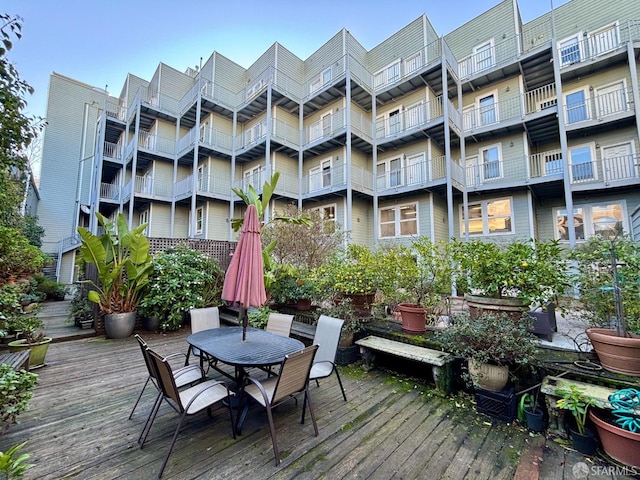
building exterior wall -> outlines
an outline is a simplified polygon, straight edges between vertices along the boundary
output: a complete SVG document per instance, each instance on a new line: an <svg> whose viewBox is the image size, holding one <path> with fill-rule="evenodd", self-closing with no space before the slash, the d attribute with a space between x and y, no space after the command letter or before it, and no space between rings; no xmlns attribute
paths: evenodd
<svg viewBox="0 0 640 480"><path fill-rule="evenodd" d="M453 236L465 238L461 211L481 205L487 228L470 236L489 240L562 238L560 210L571 203L587 222L600 205L614 205L628 230L637 229L640 140L637 119L640 24L640 3L632 0L604 3L593 0L573 0L538 18L522 23L516 0L505 0L440 38L424 14L368 51L344 28L304 60L276 41L248 69L215 52L201 65L182 72L161 63L150 80L128 75L118 98L54 73L50 88L38 215L46 231L44 251L57 252L60 239L73 234L76 224L88 224L90 216L79 211L77 202L110 216L122 209L134 224L148 210L151 235L234 240L229 217L243 215L244 207L230 188L245 188L251 183L259 192L269 172L281 172L272 205L299 204L307 208L335 206L335 220L350 232L350 242L372 245L410 241L411 235L380 238L381 209L416 203L417 233L443 241ZM144 192L131 188L133 177L152 174L153 188ZM158 137L156 145L140 145L145 129ZM203 232L195 232L195 209L203 209ZM568 245L582 240L579 234L559 239ZM78 179L76 192L62 180Z"/></svg>

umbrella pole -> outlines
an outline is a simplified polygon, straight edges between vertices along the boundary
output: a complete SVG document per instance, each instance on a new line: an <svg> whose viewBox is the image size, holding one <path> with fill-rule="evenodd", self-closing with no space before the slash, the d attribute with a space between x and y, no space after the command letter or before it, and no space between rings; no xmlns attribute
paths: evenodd
<svg viewBox="0 0 640 480"><path fill-rule="evenodd" d="M240 318L243 329L242 334L242 342L246 341L246 332L248 324L248 317L246 308L241 304L240 307Z"/></svg>

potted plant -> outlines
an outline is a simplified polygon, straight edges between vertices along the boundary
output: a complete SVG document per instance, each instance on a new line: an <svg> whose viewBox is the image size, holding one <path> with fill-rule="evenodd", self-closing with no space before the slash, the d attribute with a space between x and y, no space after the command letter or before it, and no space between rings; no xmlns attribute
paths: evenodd
<svg viewBox="0 0 640 480"><path fill-rule="evenodd" d="M311 303L317 296L317 289L314 281L310 274L302 269L297 269L289 265L282 265L280 274L273 283L270 300L277 304L295 306L297 310L305 311L311 309Z"/></svg>
<svg viewBox="0 0 640 480"><path fill-rule="evenodd" d="M468 366L468 378L472 384L483 389L496 392L502 390L508 382L509 376L509 366L514 365L526 365L531 363L535 360L537 352L537 339L529 332L530 318L525 316L517 319L510 319L505 313L489 313L483 312L476 319L467 313L455 315L450 326L442 331L436 332L436 338L441 344L444 350L469 361Z"/></svg>
<svg viewBox="0 0 640 480"><path fill-rule="evenodd" d="M587 455L591 455L595 452L596 446L595 433L586 427L588 411L591 406L596 406L599 404L591 397L586 395L583 390L575 385L569 385L556 390L556 394L561 397L556 402L556 407L567 410L571 413L575 422L575 428L570 427L571 436L574 447L580 452Z"/></svg>
<svg viewBox="0 0 640 480"><path fill-rule="evenodd" d="M359 347L354 344L356 336L363 328L363 318L357 310L351 303L351 300L347 298L336 304L332 304L326 307L319 309L318 316L325 315L343 320L343 322L336 355L336 363L340 365L346 365L357 361Z"/></svg>
<svg viewBox="0 0 640 480"><path fill-rule="evenodd" d="M41 319L30 314L26 314L21 316L13 317L11 324L13 329L18 332L16 340L9 342L9 348L11 352L30 349L29 366L29 370L36 369L45 366L45 360L49 345L52 339L44 335L44 324Z"/></svg>
<svg viewBox="0 0 640 480"><path fill-rule="evenodd" d="M29 409L29 402L33 395L33 390L38 382L38 375L24 370L15 370L11 366L4 364L0 364L0 434L8 429L10 425L16 423L17 415Z"/></svg>
<svg viewBox="0 0 640 480"><path fill-rule="evenodd" d="M147 330L158 330L167 331L179 329L184 322L190 309L221 305L220 297L224 275L217 263L213 261L204 253L191 249L186 245L182 244L177 247L156 253L153 257L153 272L149 278L149 289L140 303L140 312L145 320L143 324Z"/></svg>
<svg viewBox="0 0 640 480"><path fill-rule="evenodd" d="M544 428L543 426L544 414L538 402L538 397L539 389L535 388L535 393L529 393L529 392L522 394L518 407L518 417L520 421L526 422L528 430L535 432L542 432Z"/></svg>
<svg viewBox="0 0 640 480"><path fill-rule="evenodd" d="M384 254L380 251L376 252L363 245L350 244L349 246L334 253L326 263L315 269L311 276L312 281L316 282L320 292L338 303L347 298L351 300L351 304L359 314L367 315L371 313L371 307L374 302L376 292L381 282L380 275L379 263Z"/></svg>
<svg viewBox="0 0 640 480"><path fill-rule="evenodd" d="M126 338L132 334L135 326L136 312L140 302L148 290L149 277L153 270L153 259L149 252L149 242L143 232L147 223L130 230L123 214L119 213L115 224L98 212L95 212L99 222L105 233L99 237L81 226L78 230L82 243L78 253L79 260L96 266L98 282L87 280L95 289L88 292L88 299L97 304L104 315L105 330L108 338Z"/></svg>
<svg viewBox="0 0 640 480"><path fill-rule="evenodd" d="M553 297L564 292L569 285L567 262L558 241L517 240L504 244L493 243L475 240L467 242L454 241L453 256L458 268L456 272L456 287L459 292L465 292L465 297L472 315L477 315L480 310L506 311L511 316L520 316L534 306L546 305Z"/></svg>
<svg viewBox="0 0 640 480"><path fill-rule="evenodd" d="M570 255L576 266L575 273L572 278L579 291L579 299L583 307L583 313L590 325L586 333L603 367L613 372L640 377L640 244L626 237L618 237L611 239L592 237L589 241L575 248Z"/></svg>
<svg viewBox="0 0 640 480"><path fill-rule="evenodd" d="M604 451L612 458L628 466L635 468L640 468L640 391L632 388L626 388L618 391L609 396L609 401L613 409L611 412L593 408L589 412L589 417L594 423Z"/></svg>
<svg viewBox="0 0 640 480"><path fill-rule="evenodd" d="M0 289L0 339L2 339L2 343L8 343L16 339L16 332L14 328L14 324L13 319L22 316L25 312L21 301L25 293L25 286L22 284L5 284Z"/></svg>
<svg viewBox="0 0 640 480"><path fill-rule="evenodd" d="M451 293L453 267L450 246L447 242L433 242L428 236L419 236L413 240L410 246L396 246L386 252L386 264L392 271L383 276L389 280L384 285L384 300L393 303L401 314L402 330L409 333L423 333L426 329L427 320L434 324L440 316L443 310L443 297Z"/></svg>

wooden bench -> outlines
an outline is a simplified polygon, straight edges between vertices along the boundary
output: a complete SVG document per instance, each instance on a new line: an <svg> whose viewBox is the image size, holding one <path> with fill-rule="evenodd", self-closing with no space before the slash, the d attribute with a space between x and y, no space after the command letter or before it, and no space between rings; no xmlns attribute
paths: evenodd
<svg viewBox="0 0 640 480"><path fill-rule="evenodd" d="M28 370L29 366L30 350L21 350L23 351L1 354L0 355L0 364L5 364L10 365L13 369L17 370L21 369Z"/></svg>
<svg viewBox="0 0 640 480"><path fill-rule="evenodd" d="M611 409L612 407L608 399L610 395L618 390L613 388L578 381L561 377L548 376L543 379L540 391L545 394L545 400L549 416L549 431L558 435L565 436L564 422L566 411L557 407L555 402L562 397L555 392L561 388L568 388L571 384L581 389L585 395L594 399L600 408Z"/></svg>
<svg viewBox="0 0 640 480"><path fill-rule="evenodd" d="M451 363L454 357L448 353L423 347L375 336L369 336L354 342L360 347L360 351L365 364L366 368L372 368L375 361L375 356L377 352L399 357L413 361L428 364L432 366L433 377L437 388L440 392L446 395L450 392L451 386L452 372Z"/></svg>

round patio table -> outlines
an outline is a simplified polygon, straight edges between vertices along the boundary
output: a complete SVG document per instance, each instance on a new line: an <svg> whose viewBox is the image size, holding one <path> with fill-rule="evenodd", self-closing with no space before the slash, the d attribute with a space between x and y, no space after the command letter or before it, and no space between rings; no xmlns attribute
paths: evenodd
<svg viewBox="0 0 640 480"><path fill-rule="evenodd" d="M201 331L191 335L186 339L190 345L204 352L214 359L221 362L235 367L235 378L216 366L214 361L213 368L228 377L233 379L240 390L238 408L245 404L236 422L236 432L241 435L241 428L248 411L248 404L243 397L243 390L245 378L247 374L245 369L252 367L268 367L282 363L286 355L305 349L304 343L299 340L274 334L261 329L247 328L245 341L242 340L242 327L222 327Z"/></svg>
<svg viewBox="0 0 640 480"><path fill-rule="evenodd" d="M250 367L266 367L281 364L286 355L302 350L306 346L300 341L293 338L278 335L259 329L248 327L245 341L242 340L242 327L223 327L201 331L190 335L187 339L189 344L219 361L243 370Z"/></svg>

